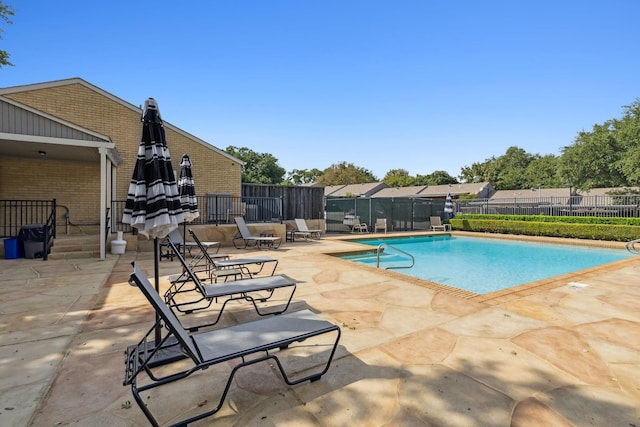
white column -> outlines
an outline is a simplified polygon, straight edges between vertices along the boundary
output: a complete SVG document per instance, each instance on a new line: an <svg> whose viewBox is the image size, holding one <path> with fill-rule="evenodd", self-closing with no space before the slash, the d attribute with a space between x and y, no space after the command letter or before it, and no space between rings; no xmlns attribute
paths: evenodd
<svg viewBox="0 0 640 427"><path fill-rule="evenodd" d="M102 147L98 149L100 154L100 233L99 231L100 239L100 260L106 260L106 220L107 194L107 163L106 148Z"/></svg>

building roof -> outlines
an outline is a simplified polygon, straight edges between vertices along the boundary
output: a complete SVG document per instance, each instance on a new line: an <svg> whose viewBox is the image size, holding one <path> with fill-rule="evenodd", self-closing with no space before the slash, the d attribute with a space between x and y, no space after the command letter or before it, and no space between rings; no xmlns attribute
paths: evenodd
<svg viewBox="0 0 640 427"><path fill-rule="evenodd" d="M373 194L371 197L376 198L406 197L420 197L419 193L427 187L423 185L421 186L395 187L390 187L384 188Z"/></svg>
<svg viewBox="0 0 640 427"><path fill-rule="evenodd" d="M57 87L75 84L81 85L115 102L142 115L142 110L141 106L136 106L98 87L82 79L83 78L72 78L52 81L32 84L0 88L0 96L3 95L28 91L42 89ZM164 126L194 141L239 164L244 165L245 163L224 151L193 135L175 126L163 119Z"/></svg>
<svg viewBox="0 0 640 427"><path fill-rule="evenodd" d="M639 191L640 187L608 187L604 188L594 188L589 190L579 191L578 193L585 196L602 196L609 195L608 193L612 191L616 191L617 192L626 190L635 191Z"/></svg>
<svg viewBox="0 0 640 427"><path fill-rule="evenodd" d="M540 189L536 188L512 190L498 190L491 196L490 200L505 199L512 199L516 198L521 199L535 199L549 197L569 197L569 187L564 187L562 188L542 188Z"/></svg>
<svg viewBox="0 0 640 427"><path fill-rule="evenodd" d="M8 155L25 158L43 156L52 159L65 159L75 161L80 161L90 159L95 161L99 159L98 150L103 148L113 163L117 165L121 163L121 157L114 144L109 137L37 110L11 99L0 95L0 115L3 119L0 123L0 155Z"/></svg>
<svg viewBox="0 0 640 427"><path fill-rule="evenodd" d="M423 189L420 193L420 197L445 197L450 193L454 198L464 194L471 194L476 195L481 193L491 184L488 182L481 182L479 183L470 183L448 184L428 186Z"/></svg>
<svg viewBox="0 0 640 427"><path fill-rule="evenodd" d="M347 185L327 186L325 188L325 196L340 197L368 197L380 190L389 186L382 182L375 182L373 183L351 184Z"/></svg>
<svg viewBox="0 0 640 427"><path fill-rule="evenodd" d="M439 185L427 186L389 187L383 182L346 185L325 186L325 196L338 197L348 197L347 194L352 197L371 197L375 198L392 197L410 197L433 198L444 198L450 193L454 198L464 194L480 194L491 186L489 182Z"/></svg>

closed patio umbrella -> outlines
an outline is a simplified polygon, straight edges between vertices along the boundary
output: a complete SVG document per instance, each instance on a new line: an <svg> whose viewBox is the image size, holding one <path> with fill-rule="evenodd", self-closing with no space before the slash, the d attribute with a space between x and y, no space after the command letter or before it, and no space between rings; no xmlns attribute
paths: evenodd
<svg viewBox="0 0 640 427"><path fill-rule="evenodd" d="M445 214L446 212L446 217L449 219L453 217L453 206L452 197L450 193L448 193L446 197L444 209Z"/></svg>
<svg viewBox="0 0 640 427"><path fill-rule="evenodd" d="M184 154L182 157L180 165L180 176L178 182L178 191L180 196L181 204L183 211L184 220L183 225L183 235L186 240L186 222L190 222L199 217L199 212L197 199L195 193L195 187L192 172L192 164L188 155ZM183 245L183 256L186 256L186 245Z"/></svg>
<svg viewBox="0 0 640 427"><path fill-rule="evenodd" d="M142 118L143 126L142 139L139 147L137 159L130 184L127 198L123 215L123 223L130 225L149 238L164 238L183 221L184 217L166 140L163 124L157 104L152 97L146 100Z"/></svg>
<svg viewBox="0 0 640 427"><path fill-rule="evenodd" d="M166 140L165 132L157 103L152 97L146 100L141 119L142 123L142 137L139 147L137 158L129 188L123 216L122 222L135 228L143 235L154 240L154 262L155 284L156 289L159 293L159 261L158 238L163 239L183 222L184 218L174 173ZM160 340L160 328L156 332L156 343Z"/></svg>

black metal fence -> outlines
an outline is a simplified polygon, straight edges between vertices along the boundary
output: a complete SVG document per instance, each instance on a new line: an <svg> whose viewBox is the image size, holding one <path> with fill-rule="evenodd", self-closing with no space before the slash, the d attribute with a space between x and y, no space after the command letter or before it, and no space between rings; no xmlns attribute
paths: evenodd
<svg viewBox="0 0 640 427"><path fill-rule="evenodd" d="M55 237L56 233L56 199L51 200L0 200L0 237L17 237L21 228L26 225L37 224L42 224L47 226L49 235Z"/></svg>
<svg viewBox="0 0 640 427"><path fill-rule="evenodd" d="M570 197L542 197L528 198L484 199L454 200L454 213L493 214L572 216L626 217L640 217L640 195L607 195L589 196L575 195Z"/></svg>
<svg viewBox="0 0 640 427"><path fill-rule="evenodd" d="M282 215L282 206L283 200L279 198L259 197L235 197L228 195L208 194L203 196L197 196L198 203L199 217L192 221L191 224L234 224L234 217L243 216L247 222L280 222L284 219ZM111 232L121 231L128 233L134 231L130 225L121 223L126 200L112 201L111 212Z"/></svg>
<svg viewBox="0 0 640 427"><path fill-rule="evenodd" d="M430 230L430 216L437 216L444 217L444 200L438 199L394 198L327 198L325 206L325 218L328 232L346 232L351 231L354 223L366 223L370 230L378 219L387 219L387 227L389 231Z"/></svg>

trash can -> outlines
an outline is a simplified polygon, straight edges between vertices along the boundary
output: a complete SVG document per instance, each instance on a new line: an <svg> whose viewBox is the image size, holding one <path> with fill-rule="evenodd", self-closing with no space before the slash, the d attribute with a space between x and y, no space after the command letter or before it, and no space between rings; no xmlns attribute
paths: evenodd
<svg viewBox="0 0 640 427"><path fill-rule="evenodd" d="M23 254L21 242L18 238L8 238L4 240L5 259L13 259L22 258Z"/></svg>
<svg viewBox="0 0 640 427"><path fill-rule="evenodd" d="M45 233L45 224L29 224L21 227L18 238L23 242L25 258L44 258L44 243L46 238Z"/></svg>

